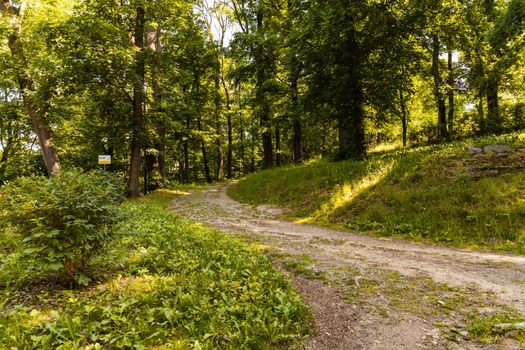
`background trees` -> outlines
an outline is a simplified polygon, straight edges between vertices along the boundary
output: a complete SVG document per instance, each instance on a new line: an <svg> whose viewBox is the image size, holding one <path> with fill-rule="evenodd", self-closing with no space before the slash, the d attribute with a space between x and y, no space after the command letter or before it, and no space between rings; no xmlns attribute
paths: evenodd
<svg viewBox="0 0 525 350"><path fill-rule="evenodd" d="M366 1L331 0L327 1L212 0L142 1L87 0L27 1L2 0L0 28L0 175L2 182L24 173L40 172L44 167L50 175L62 167L96 168L97 154L113 155L111 170L126 174L130 196L165 185L169 181L214 181L243 175L258 168L279 166L321 156L335 159L364 158L372 143L399 142L405 145L442 141L479 133L498 133L525 126L523 94L524 32L525 4L524 0Z"/></svg>

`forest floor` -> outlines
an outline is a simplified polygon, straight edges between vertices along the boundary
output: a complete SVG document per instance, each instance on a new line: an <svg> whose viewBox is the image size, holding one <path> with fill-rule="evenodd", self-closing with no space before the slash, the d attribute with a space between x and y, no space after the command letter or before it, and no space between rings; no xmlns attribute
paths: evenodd
<svg viewBox="0 0 525 350"><path fill-rule="evenodd" d="M238 203L226 194L227 185L188 190L174 200L171 206L179 215L240 236L265 250L281 270L289 273L295 286L314 313L317 331L307 342L308 349L522 349L525 344L525 331L503 329L502 323L514 323L522 321L525 314L525 257L482 253L414 243L394 239L378 238L285 221L279 218L279 208L267 206L255 207Z"/></svg>

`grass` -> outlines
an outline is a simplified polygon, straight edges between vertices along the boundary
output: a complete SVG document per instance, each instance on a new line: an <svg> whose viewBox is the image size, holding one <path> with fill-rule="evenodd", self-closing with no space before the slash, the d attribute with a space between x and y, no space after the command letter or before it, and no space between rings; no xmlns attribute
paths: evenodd
<svg viewBox="0 0 525 350"><path fill-rule="evenodd" d="M289 349L299 344L310 328L312 317L288 281L274 269L268 259L244 243L220 232L180 219L166 209L174 193L160 192L141 200L127 202L122 206L126 219L119 226L117 243L109 253L97 260L91 273L94 281L90 286L82 288L62 283L53 272L27 269L19 258L20 245L15 234L7 232L0 237L0 349Z"/></svg>
<svg viewBox="0 0 525 350"><path fill-rule="evenodd" d="M470 156L465 150L466 145L509 144L517 149L525 147L525 134L513 134L496 137L490 137L447 144L407 149L381 150L372 152L368 160L333 163L325 161L315 161L296 167L288 167L264 171L247 177L229 190L230 195L241 201L253 204L275 204L285 206L292 210L291 218L295 220L381 236L394 236L419 241L439 243L457 247L510 252L525 254L525 174L522 170L525 164L525 152L518 151L509 156L485 155L478 157Z"/></svg>

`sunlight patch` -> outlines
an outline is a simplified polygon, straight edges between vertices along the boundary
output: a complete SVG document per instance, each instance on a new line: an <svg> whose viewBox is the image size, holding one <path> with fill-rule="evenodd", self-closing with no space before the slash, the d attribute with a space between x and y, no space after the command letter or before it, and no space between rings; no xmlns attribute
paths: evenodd
<svg viewBox="0 0 525 350"><path fill-rule="evenodd" d="M332 213L348 204L356 197L377 184L387 176L392 170L394 162L390 162L377 170L378 171L367 176L355 183L346 183L343 185L336 188L330 199L327 203L322 205L316 216L323 216Z"/></svg>

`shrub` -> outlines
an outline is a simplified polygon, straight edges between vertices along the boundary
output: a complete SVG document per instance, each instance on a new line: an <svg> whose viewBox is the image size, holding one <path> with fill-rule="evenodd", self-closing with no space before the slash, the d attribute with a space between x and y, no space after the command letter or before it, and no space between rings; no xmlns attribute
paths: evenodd
<svg viewBox="0 0 525 350"><path fill-rule="evenodd" d="M118 219L117 206L123 199L121 187L116 178L99 171L85 173L75 170L64 172L54 178L36 177L24 177L3 186L0 201L1 219L14 226L22 236L25 247L23 253L33 265L59 270L64 270L67 280L74 280L85 285L90 280L83 272L92 257L106 247L112 237L111 228Z"/></svg>

